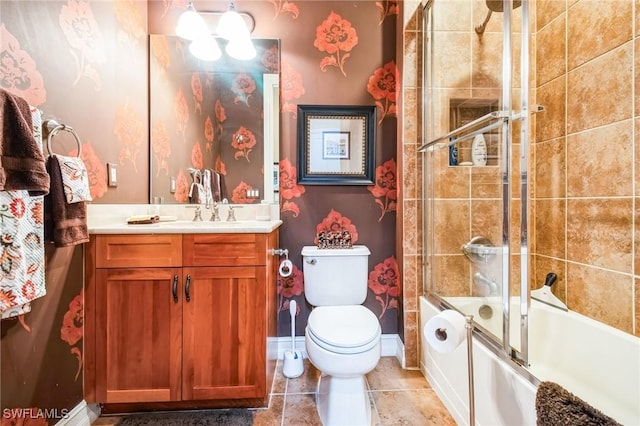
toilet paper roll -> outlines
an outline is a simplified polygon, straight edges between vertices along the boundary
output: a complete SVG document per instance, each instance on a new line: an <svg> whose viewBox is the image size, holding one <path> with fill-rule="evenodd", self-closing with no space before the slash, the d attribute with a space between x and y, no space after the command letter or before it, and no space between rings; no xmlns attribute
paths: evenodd
<svg viewBox="0 0 640 426"><path fill-rule="evenodd" d="M429 320L423 329L423 333L430 346L439 353L448 353L452 352L465 340L466 334L466 327L465 329L466 320L462 314L454 310L449 309L441 312Z"/></svg>
<svg viewBox="0 0 640 426"><path fill-rule="evenodd" d="M293 265L291 261L287 259L286 259L281 262L281 263L279 267L279 272L280 276L285 277L286 277L290 276L293 270Z"/></svg>

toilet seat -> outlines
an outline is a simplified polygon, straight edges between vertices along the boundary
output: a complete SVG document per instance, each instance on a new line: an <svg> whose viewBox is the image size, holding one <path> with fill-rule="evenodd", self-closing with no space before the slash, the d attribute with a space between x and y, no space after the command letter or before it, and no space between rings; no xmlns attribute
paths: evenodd
<svg viewBox="0 0 640 426"><path fill-rule="evenodd" d="M340 354L352 354L364 352L376 346L380 342L381 330L379 322L374 313L362 305L348 305L344 306L323 306L313 309L307 321L307 331L309 338L325 350Z"/></svg>

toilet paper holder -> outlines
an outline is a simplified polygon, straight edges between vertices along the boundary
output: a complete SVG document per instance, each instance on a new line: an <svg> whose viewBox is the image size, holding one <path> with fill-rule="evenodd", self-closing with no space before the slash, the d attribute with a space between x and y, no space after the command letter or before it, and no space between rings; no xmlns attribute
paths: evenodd
<svg viewBox="0 0 640 426"><path fill-rule="evenodd" d="M285 256L285 259L288 259L288 253L289 253L288 249L283 249L280 248L276 249L271 249L271 255Z"/></svg>
<svg viewBox="0 0 640 426"><path fill-rule="evenodd" d="M285 256L285 259L281 261L278 271L279 275L283 277L288 277L292 274L293 270L293 266L292 262L288 258L288 249L272 249L271 251L272 255Z"/></svg>

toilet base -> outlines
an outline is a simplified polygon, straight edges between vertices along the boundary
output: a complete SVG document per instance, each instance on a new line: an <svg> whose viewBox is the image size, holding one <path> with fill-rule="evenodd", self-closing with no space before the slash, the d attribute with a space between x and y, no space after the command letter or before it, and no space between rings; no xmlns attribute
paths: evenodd
<svg viewBox="0 0 640 426"><path fill-rule="evenodd" d="M360 376L345 378L337 377L326 375L322 375L319 379L316 395L316 400L317 410L323 426L342 426L346 425L355 426L371 426L371 407L367 392L365 380L364 376Z"/></svg>

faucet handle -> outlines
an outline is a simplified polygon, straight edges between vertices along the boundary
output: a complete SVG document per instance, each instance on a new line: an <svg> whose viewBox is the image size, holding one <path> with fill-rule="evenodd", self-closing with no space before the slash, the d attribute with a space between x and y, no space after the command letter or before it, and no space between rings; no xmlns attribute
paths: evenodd
<svg viewBox="0 0 640 426"><path fill-rule="evenodd" d="M235 209L238 208L242 208L242 206L233 205L229 205L228 212L227 221L236 221L235 214Z"/></svg>
<svg viewBox="0 0 640 426"><path fill-rule="evenodd" d="M202 221L201 208L200 204L197 204L193 205L189 205L185 207L189 208L193 208L195 209L193 221L195 222L200 221Z"/></svg>

